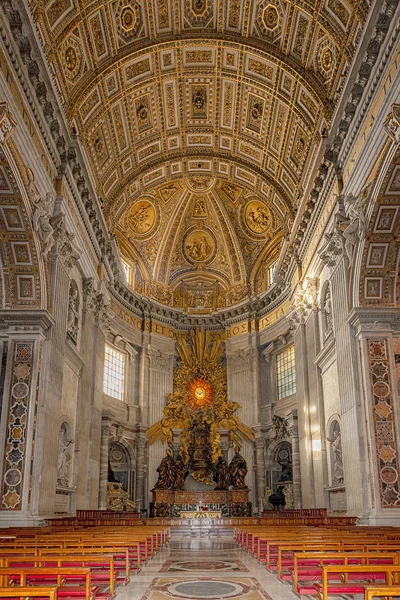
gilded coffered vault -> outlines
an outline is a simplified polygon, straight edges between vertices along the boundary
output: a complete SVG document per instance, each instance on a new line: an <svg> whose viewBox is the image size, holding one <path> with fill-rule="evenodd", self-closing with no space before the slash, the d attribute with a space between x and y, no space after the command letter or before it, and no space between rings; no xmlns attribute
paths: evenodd
<svg viewBox="0 0 400 600"><path fill-rule="evenodd" d="M201 313L232 305L263 292L271 281L270 268L278 254L280 240L290 229L304 193L310 181L368 11L369 3L340 0L305 0L297 3L281 0L125 0L80 2L76 0L31 0L30 7L70 126L76 130L90 164L109 230L117 235L122 256L133 267L133 287L141 293L190 312Z"/></svg>

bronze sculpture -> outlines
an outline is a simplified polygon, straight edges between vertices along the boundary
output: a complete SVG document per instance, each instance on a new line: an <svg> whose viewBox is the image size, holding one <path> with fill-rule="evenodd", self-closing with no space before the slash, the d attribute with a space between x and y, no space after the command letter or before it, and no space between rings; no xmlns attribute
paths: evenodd
<svg viewBox="0 0 400 600"><path fill-rule="evenodd" d="M228 465L224 459L220 456L217 462L214 466L215 475L214 480L217 484L215 490L228 490L230 483L230 470Z"/></svg>
<svg viewBox="0 0 400 600"><path fill-rule="evenodd" d="M229 466L231 479L231 485L236 489L248 489L245 483L245 477L248 471L247 466L246 460L240 455L239 450L240 450L239 446L235 446L235 454Z"/></svg>
<svg viewBox="0 0 400 600"><path fill-rule="evenodd" d="M175 469L175 463L172 457L171 450L167 448L166 452L166 456L162 460L157 470L159 474L158 479L153 489L167 489L171 490L174 489L176 472Z"/></svg>

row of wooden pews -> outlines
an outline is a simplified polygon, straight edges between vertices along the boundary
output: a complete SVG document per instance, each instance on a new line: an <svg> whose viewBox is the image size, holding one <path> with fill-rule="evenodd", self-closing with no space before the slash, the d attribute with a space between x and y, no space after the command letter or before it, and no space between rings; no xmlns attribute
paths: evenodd
<svg viewBox="0 0 400 600"><path fill-rule="evenodd" d="M316 596L318 600L328 600L331 596L354 597L364 596L365 600L377 597L395 596L400 583L400 528L393 527L329 526L310 527L301 525L285 527L279 524L279 527L267 526L243 526L234 528L234 536L235 542L265 566L268 571L276 574L279 580L292 586L293 591L299 596Z"/></svg>
<svg viewBox="0 0 400 600"><path fill-rule="evenodd" d="M126 585L134 574L168 543L170 538L169 527L136 525L132 527L100 526L87 528L81 527L58 527L28 528L15 528L0 531L0 598L29 597L68 600L113 600L118 585Z"/></svg>

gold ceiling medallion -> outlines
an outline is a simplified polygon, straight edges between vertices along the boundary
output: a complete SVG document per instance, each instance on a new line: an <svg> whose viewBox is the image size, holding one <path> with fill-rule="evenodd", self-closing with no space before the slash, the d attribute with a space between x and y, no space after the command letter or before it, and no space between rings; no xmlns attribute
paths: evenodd
<svg viewBox="0 0 400 600"><path fill-rule="evenodd" d="M83 64L83 60L82 49L78 40L74 36L70 36L64 43L62 49L63 63L63 67L65 75L68 80L73 81L81 73Z"/></svg>
<svg viewBox="0 0 400 600"><path fill-rule="evenodd" d="M186 235L183 241L183 252L186 259L189 263L208 263L212 261L215 256L216 248L216 241L209 231L205 229L191 229Z"/></svg>
<svg viewBox="0 0 400 600"><path fill-rule="evenodd" d="M153 232L157 223L157 212L153 203L146 199L144 199L135 203L130 210L128 218L128 223L131 230L136 234L140 236L146 236Z"/></svg>
<svg viewBox="0 0 400 600"><path fill-rule="evenodd" d="M211 24L214 14L214 0L184 0L184 12L187 23L192 27L198 27L205 28Z"/></svg>
<svg viewBox="0 0 400 600"><path fill-rule="evenodd" d="M127 41L132 38L137 36L142 25L142 18L140 6L135 0L120 0L115 16L118 33L123 40Z"/></svg>
<svg viewBox="0 0 400 600"><path fill-rule="evenodd" d="M211 462L215 464L222 452L220 446L220 429L228 429L229 446L237 445L241 446L243 438L253 442L254 434L250 427L240 422L236 413L240 407L238 403L230 401L227 396L226 369L223 364L224 347L222 341L210 332L198 329L192 330L189 336L183 335L179 336L177 342L177 351L179 359L178 367L174 371L174 379L173 394L167 395L163 419L151 426L146 432L150 445L159 440L167 443L172 448L174 437L174 429L182 430L180 438L182 444L181 453L184 463L188 464L192 477L198 481L211 484L208 460L204 466L196 464L196 452L195 441L198 434L202 432L211 456Z"/></svg>
<svg viewBox="0 0 400 600"><path fill-rule="evenodd" d="M265 35L275 41L282 33L282 25L284 20L284 16L281 4L278 0L263 0L259 5L257 9L257 14L255 24L258 31L259 35Z"/></svg>
<svg viewBox="0 0 400 600"><path fill-rule="evenodd" d="M250 232L257 235L264 235L271 227L272 222L270 210L268 208L264 203L256 199L253 199L246 204L243 211L245 224Z"/></svg>

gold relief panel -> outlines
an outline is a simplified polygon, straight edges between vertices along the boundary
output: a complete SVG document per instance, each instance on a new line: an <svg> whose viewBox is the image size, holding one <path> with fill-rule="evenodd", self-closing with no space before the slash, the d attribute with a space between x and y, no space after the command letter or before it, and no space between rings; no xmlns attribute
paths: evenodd
<svg viewBox="0 0 400 600"><path fill-rule="evenodd" d="M88 18L88 22L89 26L94 49L96 54L97 60L100 60L108 55L107 39L104 27L103 16L103 11L99 10Z"/></svg>
<svg viewBox="0 0 400 600"><path fill-rule="evenodd" d="M111 111L114 128L115 135L117 142L119 151L122 152L127 149L128 145L127 137L127 133L125 129L125 124L126 120L124 117L124 112L122 103L120 103L112 107Z"/></svg>
<svg viewBox="0 0 400 600"><path fill-rule="evenodd" d="M24 242L10 241L13 257L13 261L16 266L32 265L32 261L28 242Z"/></svg>
<svg viewBox="0 0 400 600"><path fill-rule="evenodd" d="M182 0L184 21L184 28L210 28L214 26L215 10L215 0Z"/></svg>
<svg viewBox="0 0 400 600"><path fill-rule="evenodd" d="M181 140L180 136L171 136L167 138L168 150L176 150L180 148L181 146Z"/></svg>
<svg viewBox="0 0 400 600"><path fill-rule="evenodd" d="M264 203L257 199L252 199L246 203L242 210L242 221L247 229L247 234L250 234L258 236L265 236L266 232L270 230L272 225L272 218L270 210Z"/></svg>
<svg viewBox="0 0 400 600"><path fill-rule="evenodd" d="M49 5L46 10L46 15L51 31L62 21L66 22L66 18L69 13L74 10L73 0L53 0Z"/></svg>
<svg viewBox="0 0 400 600"><path fill-rule="evenodd" d="M85 123L87 120L100 105L101 103L101 97L97 86L85 99L82 103L80 107L80 115L83 123Z"/></svg>
<svg viewBox="0 0 400 600"><path fill-rule="evenodd" d="M336 48L333 42L327 36L323 36L317 43L314 53L314 59L313 63L315 71L318 72L327 82L331 79L335 71L336 65Z"/></svg>
<svg viewBox="0 0 400 600"><path fill-rule="evenodd" d="M156 0L156 8L155 12L156 28L157 32L162 33L168 32L172 30L171 22L170 7L170 0Z"/></svg>
<svg viewBox="0 0 400 600"><path fill-rule="evenodd" d="M290 155L290 158L296 167L296 170L300 168L304 161L308 144L308 137L304 130L298 125L297 125L293 142Z"/></svg>
<svg viewBox="0 0 400 600"><path fill-rule="evenodd" d="M140 148L137 152L138 162L140 163L156 155L161 153L161 142L158 140L155 142L147 145Z"/></svg>
<svg viewBox="0 0 400 600"><path fill-rule="evenodd" d="M351 15L351 11L345 2L343 2L340 0L327 0L326 5L327 12L334 16L339 24L345 29L346 29L350 19Z"/></svg>
<svg viewBox="0 0 400 600"><path fill-rule="evenodd" d="M251 55L247 55L245 65L245 71L247 75L253 76L272 84L275 77L276 69L275 65L259 58Z"/></svg>
<svg viewBox="0 0 400 600"><path fill-rule="evenodd" d="M166 173L165 172L165 166L162 166L162 167L155 169L144 175L143 176L143 185L145 186L160 180L163 179L165 180Z"/></svg>
<svg viewBox="0 0 400 600"><path fill-rule="evenodd" d="M233 47L223 48L223 60L222 62L223 68L234 71L236 71L238 66L239 58L239 54L237 49Z"/></svg>
<svg viewBox="0 0 400 600"><path fill-rule="evenodd" d="M143 133L153 128L153 124L152 111L151 103L150 94L147 94L133 100L134 110L137 126L139 134Z"/></svg>
<svg viewBox="0 0 400 600"><path fill-rule="evenodd" d="M143 37L145 34L143 22L142 10L140 4L137 0L119 0L115 5L115 22L119 43L121 45L129 42L136 38Z"/></svg>
<svg viewBox="0 0 400 600"><path fill-rule="evenodd" d="M188 135L187 136L187 146L190 147L202 147L200 146L212 147L213 143L213 136L211 135L199 134L190 134Z"/></svg>
<svg viewBox="0 0 400 600"><path fill-rule="evenodd" d="M109 193L113 186L117 183L118 179L118 174L116 170L114 170L106 180L104 184L103 189L105 193Z"/></svg>
<svg viewBox="0 0 400 600"><path fill-rule="evenodd" d="M156 206L153 201L147 198L144 198L136 202L135 202L129 211L127 223L133 233L139 236L147 237L154 233L158 224L159 218L158 212Z"/></svg>
<svg viewBox="0 0 400 600"><path fill-rule="evenodd" d="M307 113L311 118L314 123L320 111L317 107L317 105L311 97L305 90L304 88L300 88L298 100L299 105L306 110Z"/></svg>
<svg viewBox="0 0 400 600"><path fill-rule="evenodd" d="M257 34L262 37L267 37L276 42L282 34L282 31L284 16L282 5L278 0L262 0L255 10L255 16L254 29Z"/></svg>
<svg viewBox="0 0 400 600"><path fill-rule="evenodd" d="M235 185L230 182L224 182L220 185L220 189L223 193L231 202L236 203L236 202L239 198L242 191L242 188L239 187Z"/></svg>
<svg viewBox="0 0 400 600"><path fill-rule="evenodd" d="M190 110L189 114L192 121L204 121L208 119L208 110L210 85L199 83L193 83L189 85L189 104Z"/></svg>
<svg viewBox="0 0 400 600"><path fill-rule="evenodd" d="M224 136L221 135L219 139L219 145L221 149L226 150L232 150L233 146L233 139L232 137Z"/></svg>
<svg viewBox="0 0 400 600"><path fill-rule="evenodd" d="M243 0L229 0L226 26L227 30L234 31L240 33L243 25L242 18L242 13L244 4Z"/></svg>
<svg viewBox="0 0 400 600"><path fill-rule="evenodd" d="M184 67L213 66L215 65L215 48L203 47L194 47L187 48L184 50L184 54L183 63Z"/></svg>
<svg viewBox="0 0 400 600"><path fill-rule="evenodd" d="M109 158L108 145L106 141L105 131L103 125L99 125L91 136L89 141L93 156L96 162L99 169L102 170Z"/></svg>
<svg viewBox="0 0 400 600"><path fill-rule="evenodd" d="M247 100L247 106L245 112L245 129L259 135L261 134L263 123L263 119L265 104L265 99L255 95L251 93L248 93Z"/></svg>
<svg viewBox="0 0 400 600"><path fill-rule="evenodd" d="M160 196L165 203L169 202L180 190L180 186L178 182L171 182L157 189Z"/></svg>
<svg viewBox="0 0 400 600"><path fill-rule="evenodd" d="M185 234L182 245L183 254L187 261L192 264L197 264L201 263L208 264L214 259L217 245L214 234L208 229L205 228L201 229L191 229Z"/></svg>
<svg viewBox="0 0 400 600"><path fill-rule="evenodd" d="M220 162L218 164L218 173L219 173L225 176L229 176L229 174L230 168L228 163Z"/></svg>
<svg viewBox="0 0 400 600"><path fill-rule="evenodd" d="M251 186L255 187L257 180L256 176L252 173L242 168L236 166L235 170L235 174L236 178L245 182L246 183L251 185Z"/></svg>
<svg viewBox="0 0 400 600"><path fill-rule="evenodd" d="M110 97L114 94L119 90L119 82L117 72L113 72L112 74L105 78L104 82L105 92L107 96L108 97Z"/></svg>
<svg viewBox="0 0 400 600"><path fill-rule="evenodd" d="M34 276L28 275L16 275L17 285L17 297L22 303L25 301L35 301L35 285Z"/></svg>
<svg viewBox="0 0 400 600"><path fill-rule="evenodd" d="M243 155L247 158L259 164L261 163L263 158L262 151L246 141L241 140L239 144L239 153Z"/></svg>
<svg viewBox="0 0 400 600"><path fill-rule="evenodd" d="M171 49L172 50L164 50L160 52L160 56L161 70L164 71L170 70L175 68L175 50Z"/></svg>
<svg viewBox="0 0 400 600"><path fill-rule="evenodd" d="M82 74L85 64L83 52L80 39L72 34L62 43L60 55L61 62L66 79L71 83Z"/></svg>
<svg viewBox="0 0 400 600"><path fill-rule="evenodd" d="M271 146L276 152L280 152L284 138L285 132L288 109L286 105L280 103L276 103L274 113L274 120L271 138Z"/></svg>
<svg viewBox="0 0 400 600"><path fill-rule="evenodd" d="M179 125L177 108L179 103L178 100L178 96L176 86L176 81L172 80L170 81L164 82L163 86L164 102L165 107L166 127L167 130L176 128Z"/></svg>
<svg viewBox="0 0 400 600"><path fill-rule="evenodd" d="M153 74L152 61L151 56L147 56L140 59L137 59L127 64L124 68L124 74L126 82L130 84L147 76L151 76Z"/></svg>
<svg viewBox="0 0 400 600"><path fill-rule="evenodd" d="M207 196L194 196L192 200L192 211L191 213L192 219L208 219L207 200Z"/></svg>
<svg viewBox="0 0 400 600"><path fill-rule="evenodd" d="M222 85L221 117L220 121L221 127L233 129L234 123L234 117L236 102L236 85L233 81L227 80L223 80Z"/></svg>

